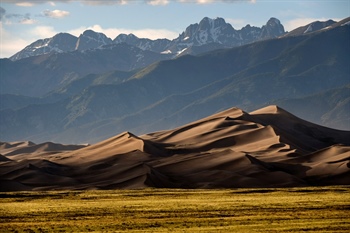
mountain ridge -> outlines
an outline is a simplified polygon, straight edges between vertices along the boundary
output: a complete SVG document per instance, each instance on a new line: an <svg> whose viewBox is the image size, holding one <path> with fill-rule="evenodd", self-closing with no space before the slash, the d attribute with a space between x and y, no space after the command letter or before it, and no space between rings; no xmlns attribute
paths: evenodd
<svg viewBox="0 0 350 233"><path fill-rule="evenodd" d="M246 44L261 40L274 38L281 36L294 36L312 32L336 25L341 22L336 22L332 20L322 22L316 21L304 26L295 29L290 32L285 32L284 28L280 21L276 18L272 17L268 20L266 24L261 27L251 26L250 23L238 30L234 29L231 24L225 22L223 18L218 17L213 19L205 17L198 23L191 24L176 38L172 40L166 39L157 39L153 40L146 38L139 38L133 34L119 34L113 40L102 33L92 31L91 29L86 29L78 38L68 33L59 33L50 38L40 39L27 46L9 58L13 61L18 60L28 57L51 53L55 53L70 52L76 50L82 51L88 49L94 49L106 45L124 43L137 47L143 50L147 50L159 53L172 53L175 57L185 51L185 49L190 51L192 47L200 47L211 43L224 48L229 48ZM340 21L348 22L349 18ZM200 48L199 51L192 54L197 54L201 53Z"/></svg>
<svg viewBox="0 0 350 233"><path fill-rule="evenodd" d="M199 23L192 24L186 28L184 32L179 35L179 37L172 40L164 39L159 39L153 40L145 38L139 38L132 34L119 34L112 40L102 33L96 32L89 29L85 31L78 37L73 36L67 33L60 33L51 38L41 39L32 43L14 55L9 58L13 61L28 57L40 55L48 53L54 53L69 52L77 50L82 51L89 49L101 48L101 46L121 43L125 43L139 48L143 50L147 50L159 53L172 53L174 57L179 54L185 49L195 46L200 46L211 43L221 44L225 47L232 47L264 39L273 38L284 34L284 29L279 20L272 18L261 28L253 27L245 28L246 33L241 33L241 30L236 30L222 18L211 19L205 16ZM254 34L255 36L248 38L244 38L249 34ZM69 42L63 40L69 35ZM69 45L64 46L61 43ZM249 31L254 30L254 33Z"/></svg>

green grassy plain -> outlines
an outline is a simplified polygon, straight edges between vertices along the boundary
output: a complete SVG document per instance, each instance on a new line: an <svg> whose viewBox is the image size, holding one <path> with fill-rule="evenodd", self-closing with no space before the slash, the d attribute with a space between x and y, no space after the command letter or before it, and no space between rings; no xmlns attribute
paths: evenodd
<svg viewBox="0 0 350 233"><path fill-rule="evenodd" d="M146 232L305 232L348 232L350 228L350 187L339 187L256 189L195 190L152 189L136 190L88 191L22 192L0 193L0 232Z"/></svg>

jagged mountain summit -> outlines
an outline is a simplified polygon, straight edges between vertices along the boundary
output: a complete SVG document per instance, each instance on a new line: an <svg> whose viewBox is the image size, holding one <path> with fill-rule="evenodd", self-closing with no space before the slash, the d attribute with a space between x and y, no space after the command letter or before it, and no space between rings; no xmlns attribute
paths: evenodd
<svg viewBox="0 0 350 233"><path fill-rule="evenodd" d="M60 33L51 38L41 39L34 42L9 58L14 61L33 56L36 56L44 54L69 52L77 50L80 51L99 48L103 49L105 45L126 43L127 44L145 50L163 54L173 54L173 58L179 55L189 54L196 55L217 49L226 48L230 48L262 40L274 38L282 36L297 36L318 31L348 23L350 19L346 18L338 23L332 20L322 22L318 21L309 24L298 28L286 33L283 26L279 20L273 17L268 20L266 24L261 27L252 26L249 24L239 30L234 29L231 24L227 23L224 19L219 17L214 19L204 17L199 23L191 24L176 38L172 40L166 39L159 39L153 40L146 38L139 38L132 34L121 34L112 40L102 33L95 32L91 30L86 30L78 37L65 33Z"/></svg>
<svg viewBox="0 0 350 233"><path fill-rule="evenodd" d="M280 21L278 19L274 18L270 18L266 25L265 25L261 28L261 32L259 36L261 40L262 39L266 39L273 38L283 35L285 32L284 28Z"/></svg>
<svg viewBox="0 0 350 233"><path fill-rule="evenodd" d="M262 28L256 27L252 27L248 25L240 30L236 30L228 23L222 18L211 19L206 17L197 24L193 24L186 28L185 32L182 33L176 41L186 42L187 44L200 45L211 43L219 43L231 47L263 39L273 38L284 34L284 30L283 26L278 19L272 18Z"/></svg>
<svg viewBox="0 0 350 233"><path fill-rule="evenodd" d="M284 28L278 19L274 18L269 19L267 23L260 28L248 25L240 30L234 29L231 24L225 22L223 18L217 18L213 19L205 17L198 23L192 24L174 40L162 39L153 40L145 38L139 38L132 34L120 34L113 40L102 33L95 32L91 30L84 31L78 38L66 33L61 33L51 38L43 39L36 41L14 55L10 59L13 61L33 56L50 53L59 53L77 50L81 51L91 49L101 48L106 45L124 43L137 47L143 50L148 50L153 52L171 54L175 57L187 50L186 54L197 54L219 48L229 48L265 39L275 38L284 34ZM195 49L191 50L192 47L204 47L201 49Z"/></svg>
<svg viewBox="0 0 350 233"><path fill-rule="evenodd" d="M211 44L217 44L227 48L234 47L265 39L271 39L283 35L285 32L283 26L278 19L272 18L261 28L248 25L240 30L236 30L222 18L211 19L207 17L203 18L199 24L193 24L186 28L186 29L177 39L173 40L168 49L174 53L181 53L193 46L201 46Z"/></svg>

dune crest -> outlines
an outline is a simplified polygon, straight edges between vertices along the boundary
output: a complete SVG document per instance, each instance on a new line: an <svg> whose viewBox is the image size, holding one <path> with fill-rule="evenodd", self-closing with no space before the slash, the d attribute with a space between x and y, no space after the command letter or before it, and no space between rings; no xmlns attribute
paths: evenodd
<svg viewBox="0 0 350 233"><path fill-rule="evenodd" d="M17 190L87 189L108 189L158 187L169 188L222 188L245 187L287 187L294 186L350 184L350 132L331 129L305 121L276 106L267 107L248 113L236 108L226 110L175 129L156 132L138 136L129 132L125 132L93 145L87 146L74 146L46 143L36 145L32 143L0 143L0 191Z"/></svg>
<svg viewBox="0 0 350 233"><path fill-rule="evenodd" d="M276 105L269 105L271 106L267 106L263 108L250 112L251 115L268 114L286 114L287 112L281 108Z"/></svg>

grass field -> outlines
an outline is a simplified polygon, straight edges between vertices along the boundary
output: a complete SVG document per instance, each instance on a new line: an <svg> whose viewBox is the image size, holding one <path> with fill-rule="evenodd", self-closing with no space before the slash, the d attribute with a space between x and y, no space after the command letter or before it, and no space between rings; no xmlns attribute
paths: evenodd
<svg viewBox="0 0 350 233"><path fill-rule="evenodd" d="M142 190L85 191L28 192L0 193L0 232L153 232L305 232L349 232L350 226L350 187L326 187L312 188L265 189L197 190L148 189Z"/></svg>

